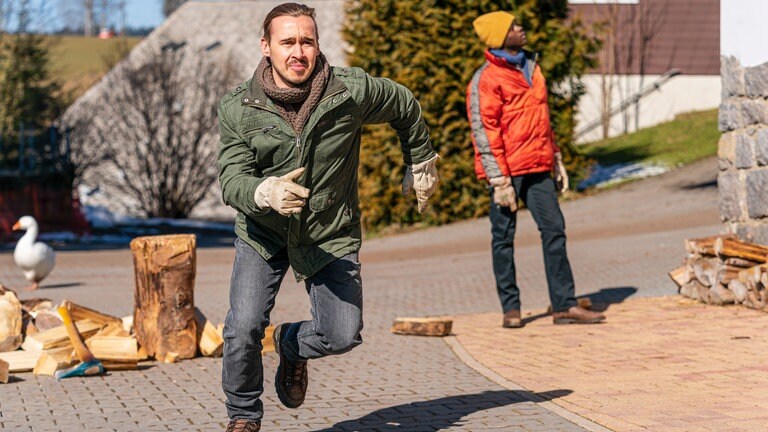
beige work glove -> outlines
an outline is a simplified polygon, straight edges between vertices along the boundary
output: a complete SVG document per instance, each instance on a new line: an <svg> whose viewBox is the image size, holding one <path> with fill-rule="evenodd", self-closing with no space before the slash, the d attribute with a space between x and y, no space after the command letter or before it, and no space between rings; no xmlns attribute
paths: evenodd
<svg viewBox="0 0 768 432"><path fill-rule="evenodd" d="M493 202L500 206L507 207L513 212L517 210L517 198L515 190L512 184L511 177L507 176L501 176L489 179L489 182L493 188Z"/></svg>
<svg viewBox="0 0 768 432"><path fill-rule="evenodd" d="M439 180L438 173L436 167L437 155L427 161L417 164L407 166L406 172L402 184L402 192L405 197L414 189L416 195L418 212L421 213L426 209L428 200L433 194L437 188L437 184Z"/></svg>
<svg viewBox="0 0 768 432"><path fill-rule="evenodd" d="M554 163L555 179L561 193L567 192L569 189L569 178L564 164L562 158L562 154L558 152L554 154L554 158L555 164Z"/></svg>
<svg viewBox="0 0 768 432"><path fill-rule="evenodd" d="M271 208L284 216L288 216L295 213L299 213L309 197L309 189L303 187L293 182L306 170L302 167L280 177L268 177L257 187L254 195L254 199L257 205L262 209Z"/></svg>

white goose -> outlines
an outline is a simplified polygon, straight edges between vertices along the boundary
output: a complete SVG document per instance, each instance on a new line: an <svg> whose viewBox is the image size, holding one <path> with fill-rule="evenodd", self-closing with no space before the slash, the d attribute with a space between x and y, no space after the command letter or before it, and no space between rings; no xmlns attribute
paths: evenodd
<svg viewBox="0 0 768 432"><path fill-rule="evenodd" d="M38 224L32 216L23 216L13 225L13 230L26 230L26 232L17 243L13 255L16 265L22 269L26 279L33 283L26 290L34 290L38 288L38 283L42 280L50 273L54 266L55 262L55 254L52 248L46 244L41 242L35 242L39 232Z"/></svg>

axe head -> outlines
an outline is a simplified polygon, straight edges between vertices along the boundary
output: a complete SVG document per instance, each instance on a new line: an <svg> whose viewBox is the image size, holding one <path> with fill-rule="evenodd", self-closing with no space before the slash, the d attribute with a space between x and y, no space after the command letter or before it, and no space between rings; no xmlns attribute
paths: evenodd
<svg viewBox="0 0 768 432"><path fill-rule="evenodd" d="M86 362L82 362L70 368L59 370L55 372L55 377L58 381L64 378L91 376L96 375L100 375L104 373L104 368L102 364L98 359Z"/></svg>

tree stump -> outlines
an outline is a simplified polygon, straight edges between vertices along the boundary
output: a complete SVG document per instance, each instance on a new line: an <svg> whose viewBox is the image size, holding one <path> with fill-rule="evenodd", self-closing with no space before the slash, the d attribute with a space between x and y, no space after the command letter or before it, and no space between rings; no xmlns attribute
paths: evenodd
<svg viewBox="0 0 768 432"><path fill-rule="evenodd" d="M163 235L134 238L130 244L133 255L136 285L135 294L135 306L133 323L138 343L145 349L147 354L161 361L192 358L196 355L197 344L194 305L194 287L196 268L196 239L194 235Z"/></svg>
<svg viewBox="0 0 768 432"><path fill-rule="evenodd" d="M14 291L7 290L0 284L0 352L13 351L17 349L22 343L22 307L20 302Z"/></svg>

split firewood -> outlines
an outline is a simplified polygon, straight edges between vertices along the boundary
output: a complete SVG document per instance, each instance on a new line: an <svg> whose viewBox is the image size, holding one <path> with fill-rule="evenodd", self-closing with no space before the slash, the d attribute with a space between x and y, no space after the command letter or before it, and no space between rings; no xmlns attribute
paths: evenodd
<svg viewBox="0 0 768 432"><path fill-rule="evenodd" d="M30 352L19 350L15 351L7 352L0 352L0 359L8 363L10 372L27 372L33 370L42 352Z"/></svg>
<svg viewBox="0 0 768 432"><path fill-rule="evenodd" d="M689 298L694 298L693 289L693 284L689 283L692 281L689 281L680 286L679 290L679 294L682 296Z"/></svg>
<svg viewBox="0 0 768 432"><path fill-rule="evenodd" d="M265 334L262 340L262 353L273 352L275 351L273 336L275 328L275 325L269 325L265 330ZM221 326L223 332L223 323Z"/></svg>
<svg viewBox="0 0 768 432"><path fill-rule="evenodd" d="M761 264L758 262L746 259L735 257L728 257L721 261L728 265L737 267L746 268L752 267Z"/></svg>
<svg viewBox="0 0 768 432"><path fill-rule="evenodd" d="M53 376L57 370L69 367L78 362L78 358L74 355L74 351L72 347L64 347L60 348L56 348L42 352L33 370L33 375L42 375Z"/></svg>
<svg viewBox="0 0 768 432"><path fill-rule="evenodd" d="M123 328L122 322L117 322L113 321L104 327L97 333L92 337L103 336L108 336L129 337L130 333Z"/></svg>
<svg viewBox="0 0 768 432"><path fill-rule="evenodd" d="M444 317L428 317L424 318L410 317L403 317L401 318L396 318L392 325L391 332L396 334L409 335L434 336L446 336L450 334L452 326L452 320Z"/></svg>
<svg viewBox="0 0 768 432"><path fill-rule="evenodd" d="M130 334L134 333L133 332L133 315L128 315L130 316L126 316L121 319L123 328Z"/></svg>
<svg viewBox="0 0 768 432"><path fill-rule="evenodd" d="M102 313L84 306L72 302L68 300L65 300L60 304L67 309L73 321L89 320L93 322L105 325L112 323L117 323L122 325L121 319L107 314Z"/></svg>
<svg viewBox="0 0 768 432"><path fill-rule="evenodd" d="M23 322L22 317L22 305L14 291L6 289L0 284L0 352L15 351L22 343L22 326Z"/></svg>
<svg viewBox="0 0 768 432"><path fill-rule="evenodd" d="M0 360L0 383L4 384L8 383L9 379L9 365L6 361L2 360Z"/></svg>
<svg viewBox="0 0 768 432"><path fill-rule="evenodd" d="M737 303L742 303L745 301L747 294L747 289L745 284L738 279L732 279L728 284L728 288L734 295Z"/></svg>
<svg viewBox="0 0 768 432"><path fill-rule="evenodd" d="M709 288L700 283L697 279L693 279L686 284L685 285L686 287L684 291L690 294L690 298L706 303L709 301Z"/></svg>
<svg viewBox="0 0 768 432"><path fill-rule="evenodd" d="M187 234L139 237L132 240L130 244L133 257L135 277L135 292L134 331L139 344L146 349L147 353L159 360L193 358L197 352L197 333L194 309L194 291L196 260L196 236Z"/></svg>
<svg viewBox="0 0 768 432"><path fill-rule="evenodd" d="M678 287L682 287L686 283L689 281L689 273L685 265L684 265L672 270L668 274L672 280Z"/></svg>
<svg viewBox="0 0 768 432"><path fill-rule="evenodd" d="M709 302L707 303L718 305L732 304L735 303L736 298L733 292L730 291L730 290L719 283L710 288L708 295Z"/></svg>
<svg viewBox="0 0 768 432"><path fill-rule="evenodd" d="M123 363L134 362L135 364L138 360L138 345L136 339L132 337L108 336L93 336L85 342L87 346L96 358L105 362L105 360Z"/></svg>
<svg viewBox="0 0 768 432"><path fill-rule="evenodd" d="M762 263L768 262L768 247L750 243L743 242L733 239L726 239L720 238L715 241L714 249L717 255L724 258L727 257L733 257L742 258Z"/></svg>
<svg viewBox="0 0 768 432"><path fill-rule="evenodd" d="M704 257L694 260L693 265L693 273L696 279L703 285L709 288L717 282L717 268L719 264L719 259L715 258L702 258Z"/></svg>
<svg viewBox="0 0 768 432"><path fill-rule="evenodd" d="M139 346L137 354L137 359L138 361L142 361L149 360L149 356L145 348L141 346Z"/></svg>
<svg viewBox="0 0 768 432"><path fill-rule="evenodd" d="M195 316L197 328L197 333L198 347L202 356L215 357L220 357L223 353L224 339L213 324L209 321L198 308L195 308Z"/></svg>
<svg viewBox="0 0 768 432"><path fill-rule="evenodd" d="M35 326L40 332L46 331L63 325L63 322L57 312L49 310L36 311L34 320Z"/></svg>
<svg viewBox="0 0 768 432"><path fill-rule="evenodd" d="M49 311L54 309L54 304L50 299L42 298L34 298L21 301L23 310L31 314L43 310Z"/></svg>
<svg viewBox="0 0 768 432"><path fill-rule="evenodd" d="M765 264L760 265L754 266L749 268L740 270L738 277L742 282L752 281L754 283L760 283L762 275L766 270Z"/></svg>
<svg viewBox="0 0 768 432"><path fill-rule="evenodd" d="M743 304L751 308L761 310L765 308L767 303L766 290L759 292L756 290L748 290L747 294L747 298Z"/></svg>
<svg viewBox="0 0 768 432"><path fill-rule="evenodd" d="M742 268L730 265L724 263L720 263L717 269L717 282L723 285L727 286L730 281L739 277L739 273L742 269Z"/></svg>
<svg viewBox="0 0 768 432"><path fill-rule="evenodd" d="M29 336L33 336L39 333L39 329L37 329L31 316L28 316L28 318L23 324L23 336L25 337Z"/></svg>
<svg viewBox="0 0 768 432"><path fill-rule="evenodd" d="M715 241L720 238L727 239L736 239L735 235L731 234L723 234L725 235L720 235L701 238L693 239L686 239L684 242L686 251L690 254L708 256L715 256L716 254L714 248Z"/></svg>
<svg viewBox="0 0 768 432"><path fill-rule="evenodd" d="M48 349L65 346L70 346L71 342L67 332L65 326L60 326L39 333L35 335L26 337L21 347L26 351L39 353ZM86 339L99 331L103 325L87 320L75 322L75 326L83 338Z"/></svg>

